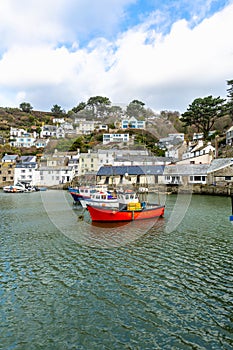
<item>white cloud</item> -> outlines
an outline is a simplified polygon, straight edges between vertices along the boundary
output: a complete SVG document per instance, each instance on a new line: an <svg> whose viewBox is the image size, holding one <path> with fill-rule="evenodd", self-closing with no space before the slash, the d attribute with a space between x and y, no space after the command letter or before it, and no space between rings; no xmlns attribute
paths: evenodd
<svg viewBox="0 0 233 350"><path fill-rule="evenodd" d="M84 4L93 8L88 15L90 19L96 17L90 25L91 28L98 28L100 21L106 26L104 30L117 24L117 15L124 15L124 7L132 1L111 1L112 9L107 0L99 2L99 11L92 1L53 0L39 1L35 10L30 1L3 0L0 4L0 36L6 35L2 44L0 63L0 105L4 106L7 102L12 106L19 105L21 99L31 103L35 109L49 110L55 102L68 110L82 101L86 101L90 96L101 95L107 96L114 102L128 103L133 99L143 100L148 106L157 110L167 109L183 111L194 98L211 94L226 97L226 80L233 79L233 44L231 37L233 26L233 4L193 27L185 20L176 21L166 35L155 30L155 25L164 20L163 15L158 12L149 16L147 21L119 35L116 41L110 41L96 37L86 47L80 48L78 36L75 25L75 17L79 28L82 23L81 14L71 16L71 9L84 13ZM101 15L112 13L107 22L100 16L104 5L106 10ZM70 3L67 10L64 6ZM72 23L66 26L68 20Z"/></svg>

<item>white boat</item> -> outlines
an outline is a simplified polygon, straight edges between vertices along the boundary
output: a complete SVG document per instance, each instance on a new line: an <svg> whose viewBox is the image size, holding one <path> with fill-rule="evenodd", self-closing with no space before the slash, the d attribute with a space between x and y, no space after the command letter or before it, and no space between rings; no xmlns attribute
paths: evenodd
<svg viewBox="0 0 233 350"><path fill-rule="evenodd" d="M36 190L34 186L32 186L29 184L24 184L20 182L18 182L14 185L4 186L3 189L4 192L9 193L19 193L28 192L32 192Z"/></svg>
<svg viewBox="0 0 233 350"><path fill-rule="evenodd" d="M104 206L111 207L115 208L118 207L118 198L110 193L111 192L103 191L98 191L91 194L90 193L90 198L80 198L79 200L83 208L86 208L87 204L103 207Z"/></svg>
<svg viewBox="0 0 233 350"><path fill-rule="evenodd" d="M93 206L105 207L116 208L124 208L129 203L138 203L139 199L137 195L134 191L128 191L120 192L113 194L107 191L99 191L101 192L96 192L92 194L91 194L90 198L82 199L80 199L80 204L81 202L82 207L86 208L87 204Z"/></svg>
<svg viewBox="0 0 233 350"><path fill-rule="evenodd" d="M96 186L91 186L69 187L68 190L69 192L73 198L76 204L77 203L81 203L79 199L83 200L90 199L93 194L100 191L107 192L107 186L103 186L95 185Z"/></svg>
<svg viewBox="0 0 233 350"><path fill-rule="evenodd" d="M17 182L19 183L17 183L14 185L5 186L3 187L3 191L7 193L13 193L24 192L26 191L26 187L21 183Z"/></svg>

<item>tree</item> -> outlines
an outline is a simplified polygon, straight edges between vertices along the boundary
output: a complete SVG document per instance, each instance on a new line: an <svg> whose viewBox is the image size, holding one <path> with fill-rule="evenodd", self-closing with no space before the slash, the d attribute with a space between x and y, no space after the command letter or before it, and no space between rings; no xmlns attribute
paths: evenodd
<svg viewBox="0 0 233 350"><path fill-rule="evenodd" d="M225 102L226 100L219 97L215 98L211 96L207 96L207 97L195 99L189 106L186 112L181 115L181 120L184 124L184 126L190 126L194 125L197 129L197 131L203 133L204 138L207 138L210 130L211 130L216 120L226 114L226 107Z"/></svg>
<svg viewBox="0 0 233 350"><path fill-rule="evenodd" d="M130 102L126 109L126 112L129 117L135 116L133 117L139 117L145 115L144 103L138 100L134 100Z"/></svg>
<svg viewBox="0 0 233 350"><path fill-rule="evenodd" d="M75 113L77 113L84 109L86 107L86 103L84 102L80 102L77 106L72 108L72 111Z"/></svg>
<svg viewBox="0 0 233 350"><path fill-rule="evenodd" d="M227 85L230 86L227 90L228 94L227 93L228 100L226 105L228 113L232 120L233 120L233 80L227 80Z"/></svg>
<svg viewBox="0 0 233 350"><path fill-rule="evenodd" d="M54 107L51 108L51 112L57 115L60 115L65 113L65 111L61 108L62 107L56 104L52 106Z"/></svg>
<svg viewBox="0 0 233 350"><path fill-rule="evenodd" d="M33 108L30 103L24 102L22 102L19 106L22 111L28 113L30 113L33 109Z"/></svg>
<svg viewBox="0 0 233 350"><path fill-rule="evenodd" d="M96 96L94 97L90 97L86 104L87 106L88 107L92 109L92 112L94 116L98 116L99 114L103 114L102 115L106 113L107 107L111 105L111 102L108 97Z"/></svg>

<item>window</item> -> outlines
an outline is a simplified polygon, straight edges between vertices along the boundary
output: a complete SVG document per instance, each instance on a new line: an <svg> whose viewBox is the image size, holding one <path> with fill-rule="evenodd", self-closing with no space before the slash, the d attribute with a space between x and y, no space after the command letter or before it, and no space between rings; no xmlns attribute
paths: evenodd
<svg viewBox="0 0 233 350"><path fill-rule="evenodd" d="M194 176L194 180L197 181L201 181L201 176Z"/></svg>
<svg viewBox="0 0 233 350"><path fill-rule="evenodd" d="M228 181L232 180L231 179L231 176L225 176L225 180Z"/></svg>

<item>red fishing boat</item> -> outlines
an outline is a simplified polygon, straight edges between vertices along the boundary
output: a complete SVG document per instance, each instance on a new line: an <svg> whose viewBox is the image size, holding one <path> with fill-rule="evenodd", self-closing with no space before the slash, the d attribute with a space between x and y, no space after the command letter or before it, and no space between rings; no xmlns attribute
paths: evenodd
<svg viewBox="0 0 233 350"><path fill-rule="evenodd" d="M118 209L98 207L87 204L87 208L90 214L92 221L99 222L117 222L128 221L148 219L152 219L158 217L162 217L164 214L165 206L161 205L155 205L157 204L151 205L149 204L145 206L142 206L141 203L129 203L126 209Z"/></svg>

